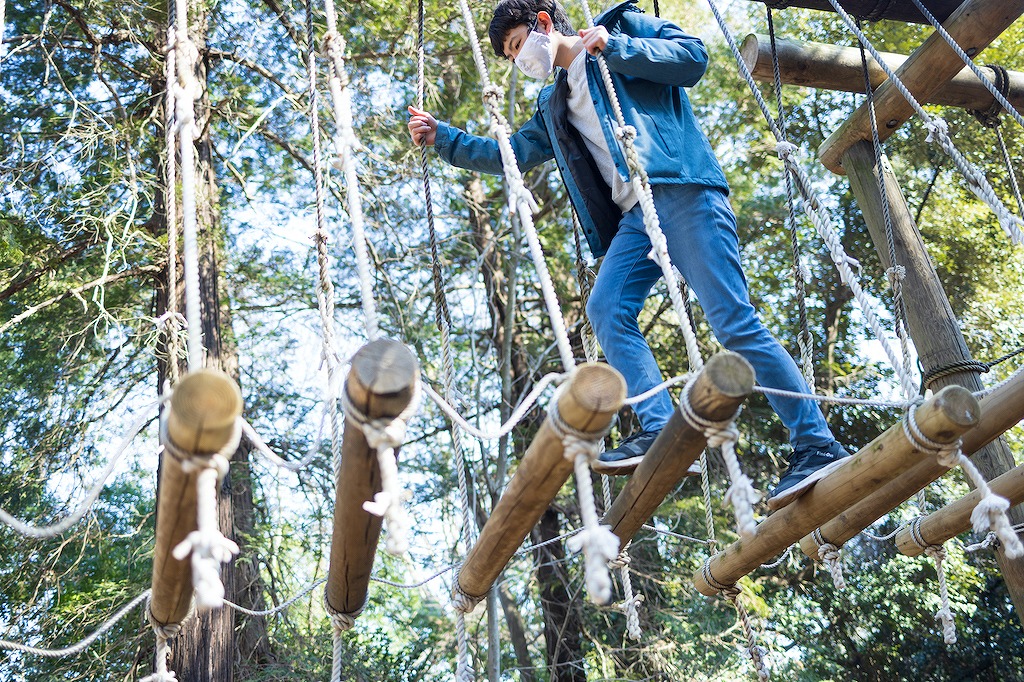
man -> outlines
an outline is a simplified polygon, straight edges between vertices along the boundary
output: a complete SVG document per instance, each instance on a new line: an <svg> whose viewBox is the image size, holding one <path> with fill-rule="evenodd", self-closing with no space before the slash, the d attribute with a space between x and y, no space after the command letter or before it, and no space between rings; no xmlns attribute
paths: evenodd
<svg viewBox="0 0 1024 682"><path fill-rule="evenodd" d="M537 113L510 138L520 166L524 171L554 157L594 257L604 257L586 311L609 364L624 374L629 394L638 395L661 382L661 371L636 322L645 300L662 271L648 256L651 247L623 153L614 135L615 120L596 58L601 54L608 65L626 121L637 129L636 149L649 177L672 262L698 297L709 323L723 345L750 361L761 385L806 394L807 387L793 360L760 322L750 302L740 262L735 217L729 204L726 178L696 120L684 89L697 83L707 67L707 53L701 41L666 20L645 16L631 0L614 6L596 19L595 26L575 33L564 11L552 0L503 0L495 9L488 33L496 54L511 60L529 77L546 80L557 66L555 82L540 91ZM793 450L788 468L768 501L773 510L790 502L848 453L834 438L817 405L810 400L769 396L769 400L788 429ZM409 129L415 144L433 145L442 158L458 167L500 175L502 168L497 142L436 121L429 113L410 107ZM593 469L603 473L629 473L637 466L675 409L667 392L662 392L634 406L643 429L600 457Z"/></svg>

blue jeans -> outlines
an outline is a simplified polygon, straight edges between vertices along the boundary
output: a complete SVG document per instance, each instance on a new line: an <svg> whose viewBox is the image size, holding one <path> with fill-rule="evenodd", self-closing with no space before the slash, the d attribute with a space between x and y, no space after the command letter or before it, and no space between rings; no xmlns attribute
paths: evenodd
<svg viewBox="0 0 1024 682"><path fill-rule="evenodd" d="M726 348L743 356L754 368L759 385L807 394L807 385L791 356L761 323L749 299L746 280L741 267L735 217L724 189L692 185L653 185L654 197L671 259L697 297L717 338ZM660 267L647 257L652 247L644 227L641 207L637 205L623 216L599 271L586 311L609 364L623 374L631 397L654 387L663 379L652 351L640 331L637 318L653 285L662 275ZM768 396L769 402L789 431L794 450L827 446L835 440L816 403L809 400ZM644 431L659 431L675 409L667 390L634 406Z"/></svg>

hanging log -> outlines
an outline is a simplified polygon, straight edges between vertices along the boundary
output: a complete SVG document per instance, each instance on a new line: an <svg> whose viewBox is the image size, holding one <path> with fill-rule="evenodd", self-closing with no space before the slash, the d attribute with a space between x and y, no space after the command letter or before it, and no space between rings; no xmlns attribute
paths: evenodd
<svg viewBox="0 0 1024 682"><path fill-rule="evenodd" d="M986 47L1024 13L1024 0L968 0L950 16L944 27L967 54L975 58ZM896 75L918 101L926 101L965 67L963 62L938 33L933 33L901 66ZM844 124L822 143L818 150L819 159L827 169L843 174L843 156L850 147L859 141L872 141L870 109L865 101ZM915 113L912 107L890 81L876 89L874 102L880 140L885 140Z"/></svg>
<svg viewBox="0 0 1024 682"><path fill-rule="evenodd" d="M187 453L200 464L229 445L236 438L236 423L242 409L242 396L237 384L223 371L211 369L204 369L185 375L176 386L169 404L164 437L168 442L161 457L159 489L152 577L151 618L161 625L180 624L189 612L193 592L191 563L189 557L179 561L172 554L173 549L191 532L197 529L197 506L196 481L202 467L188 467L188 474L178 453Z"/></svg>
<svg viewBox="0 0 1024 682"><path fill-rule="evenodd" d="M840 547L889 511L944 474L948 469L937 462L935 458L926 458L909 470L890 481L874 493L866 497L819 527L819 534L825 541ZM965 433L962 439L962 451L971 456L1024 418L1024 374L1020 374L1012 381L1000 387L980 401L981 416L977 425ZM804 553L814 560L818 560L819 544L812 533L801 539L800 546Z"/></svg>
<svg viewBox="0 0 1024 682"><path fill-rule="evenodd" d="M855 48L789 39L776 38L776 49L781 83L827 90L863 93L865 85L860 49ZM932 93L925 103L975 110L988 110L995 102L995 98L978 77L965 66L959 73ZM756 80L769 83L774 81L770 36L750 33L743 41L741 52L746 65ZM1006 98L1015 109L1024 111L1024 72L1008 71L1009 84ZM889 77L868 53L867 62L872 89L879 87ZM904 55L882 52L886 64L896 71L909 58ZM995 69L982 65L981 69L991 82L996 82Z"/></svg>
<svg viewBox="0 0 1024 682"><path fill-rule="evenodd" d="M458 576L458 589L473 598L483 598L514 553L538 521L574 469L574 463L563 457L563 445L548 416L544 421L515 473L485 524L477 541L468 554ZM625 400L625 384L619 372L604 364L589 363L577 367L558 400L557 409L563 421L578 431L599 432L605 430Z"/></svg>
<svg viewBox="0 0 1024 682"><path fill-rule="evenodd" d="M905 470L925 456L909 441L901 423L892 427L855 455L843 461L833 472L817 482L808 492L789 505L774 513L758 525L755 538L735 542L709 559L708 563L694 574L694 584L701 593L710 596L717 594L722 585L732 585L743 576L786 549L804 535L878 488L898 473ZM921 432L930 440L940 443L952 443L977 422L979 413L978 401L967 390L955 386L945 388L916 409L916 420Z"/></svg>
<svg viewBox="0 0 1024 682"><path fill-rule="evenodd" d="M369 581L383 522L382 518L365 510L362 505L383 489L376 451L370 448L362 431L354 424L347 421L343 436L341 468L336 481L334 520L326 598L328 605L334 612L354 616L360 613L366 601ZM380 339L363 346L353 357L345 389L353 406L370 419L397 417L408 407L413 397L419 370L416 359L405 345L394 340Z"/></svg>
<svg viewBox="0 0 1024 682"><path fill-rule="evenodd" d="M914 537L914 530L906 528L897 533L895 541L898 550L905 555L913 557L922 554L926 547L932 545L940 545L952 538L971 529L971 514L982 497L981 492L976 489L969 494L916 522L916 532L923 542L923 547ZM994 493L1008 499L1011 506L1024 502L1024 463L990 481L989 486Z"/></svg>
<svg viewBox="0 0 1024 682"><path fill-rule="evenodd" d="M883 19L909 23L929 23L912 0L840 0L840 4L846 12L859 19L870 21L874 21ZM768 5L775 10L795 7L835 12L833 5L827 0L752 0ZM964 0L924 0L923 5L943 23Z"/></svg>
<svg viewBox="0 0 1024 682"><path fill-rule="evenodd" d="M676 410L616 499L603 520L620 539L620 546L625 546L654 513L668 494L673 491L706 446L706 439L702 431L694 427ZM690 393L690 402L696 415L712 421L722 421L731 418L753 389L754 373L749 363L738 354L725 352L712 357L696 379Z"/></svg>

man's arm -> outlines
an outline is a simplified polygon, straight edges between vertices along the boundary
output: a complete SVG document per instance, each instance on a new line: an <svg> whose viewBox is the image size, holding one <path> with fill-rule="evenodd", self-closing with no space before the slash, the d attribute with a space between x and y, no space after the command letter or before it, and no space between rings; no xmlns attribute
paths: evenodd
<svg viewBox="0 0 1024 682"><path fill-rule="evenodd" d="M689 87L695 85L704 74L708 61L708 55L703 43L700 39L687 34L670 22L638 15L640 20L630 16L628 20L641 25L636 26L637 37L618 31L610 34L603 25L580 31L580 35L588 52L603 55L611 71L667 85Z"/></svg>
<svg viewBox="0 0 1024 682"><path fill-rule="evenodd" d="M499 175L504 173L498 142L493 138L473 135L446 123L438 122L427 113L410 107L409 129L415 144L433 144L441 157L450 164L465 169ZM520 169L524 172L552 158L553 152L539 112L509 138Z"/></svg>

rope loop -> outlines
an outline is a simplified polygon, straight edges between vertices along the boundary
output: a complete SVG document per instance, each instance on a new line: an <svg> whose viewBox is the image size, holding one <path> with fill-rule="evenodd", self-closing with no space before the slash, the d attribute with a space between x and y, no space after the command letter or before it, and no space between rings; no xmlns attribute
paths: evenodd
<svg viewBox="0 0 1024 682"><path fill-rule="evenodd" d="M944 562L947 557L947 553L944 547L940 545L932 545L925 548L925 554L931 558L935 563L938 580L941 605L935 617L942 625L944 643L948 645L955 644L957 640L955 623L950 606L948 588L944 566Z"/></svg>
<svg viewBox="0 0 1024 682"><path fill-rule="evenodd" d="M817 528L812 534L813 538L818 545L818 557L826 566L829 570L836 590L846 590L846 585L842 569L842 549L833 543L826 541L821 533L821 529Z"/></svg>
<svg viewBox="0 0 1024 682"><path fill-rule="evenodd" d="M781 140L776 143L776 152L779 158L786 162L791 161L791 157L798 151L798 146L785 140Z"/></svg>
<svg viewBox="0 0 1024 682"><path fill-rule="evenodd" d="M452 587L452 606L458 612L464 614L472 613L475 608L486 596L474 596L469 594L462 589L459 580L459 575L457 572Z"/></svg>
<svg viewBox="0 0 1024 682"><path fill-rule="evenodd" d="M994 98L993 102L987 109L981 110L968 109L968 113L975 117L981 125L987 128L997 128L1000 124L1000 115L1005 109L998 99ZM994 85L1003 98L1008 96L1010 82L1007 69L999 64L986 64L985 66L993 71Z"/></svg>
<svg viewBox="0 0 1024 682"><path fill-rule="evenodd" d="M916 412L923 401L917 400L909 406L905 414L902 424L904 434L915 449L929 455L934 456L939 464L947 468L951 468L957 464L962 456L961 451L962 441L958 439L951 443L942 443L932 440L922 432L916 421Z"/></svg>
<svg viewBox="0 0 1024 682"><path fill-rule="evenodd" d="M361 614L365 607L368 600L368 595L362 606L354 612L342 612L336 609L330 604L325 590L323 598L323 604L330 618L335 637L354 627L355 621Z"/></svg>

